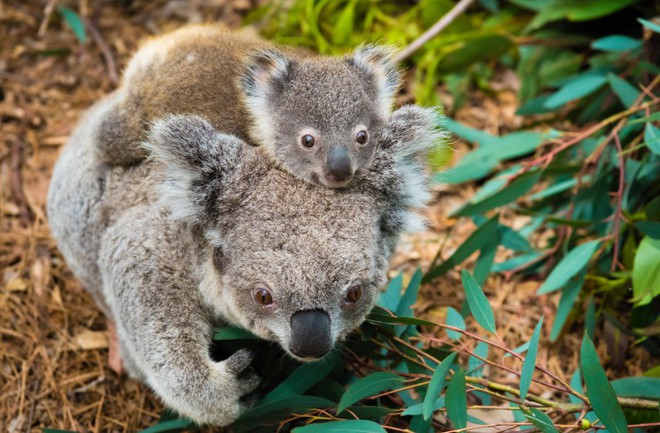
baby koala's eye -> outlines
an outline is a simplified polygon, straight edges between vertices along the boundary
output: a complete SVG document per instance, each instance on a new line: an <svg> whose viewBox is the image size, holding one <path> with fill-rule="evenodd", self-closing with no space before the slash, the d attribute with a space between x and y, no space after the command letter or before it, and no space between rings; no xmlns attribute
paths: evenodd
<svg viewBox="0 0 660 433"><path fill-rule="evenodd" d="M311 148L313 147L315 143L315 139L312 135L308 134L306 134L301 137L301 143L304 147Z"/></svg>
<svg viewBox="0 0 660 433"><path fill-rule="evenodd" d="M362 289L361 285L357 284L352 286L351 286L347 292L345 300L349 303L353 304L360 300L362 295Z"/></svg>
<svg viewBox="0 0 660 433"><path fill-rule="evenodd" d="M254 291L253 296L256 302L262 305L267 306L273 303L272 295L270 291L266 288L262 286L258 286Z"/></svg>
<svg viewBox="0 0 660 433"><path fill-rule="evenodd" d="M368 135L367 131L363 130L361 130L357 132L355 139L358 144L365 144L368 140Z"/></svg>

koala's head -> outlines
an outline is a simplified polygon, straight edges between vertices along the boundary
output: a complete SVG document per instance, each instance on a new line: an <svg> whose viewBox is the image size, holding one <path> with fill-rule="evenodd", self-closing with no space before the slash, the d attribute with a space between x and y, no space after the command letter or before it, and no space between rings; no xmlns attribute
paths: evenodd
<svg viewBox="0 0 660 433"><path fill-rule="evenodd" d="M390 115L394 96L399 86L400 75L391 58L391 51L385 47L363 46L350 55L343 57L315 57L291 59L274 49L257 51L249 57L239 85L252 122L250 129L251 138L266 149L274 159L288 172L307 181L333 188L346 187L354 177L359 177L368 170L378 143L379 136Z"/></svg>
<svg viewBox="0 0 660 433"><path fill-rule="evenodd" d="M305 361L321 358L360 324L376 301L386 277L388 262L401 232L420 224L421 219L415 211L426 201L425 175L420 158L437 137L433 117L428 111L416 108L399 110L380 136L382 142L369 169L359 181L347 188L333 189L303 181L274 165L262 149L250 146L235 137L219 133L206 121L196 116L171 116L155 124L148 145L153 158L162 164L165 179L161 187L162 200L172 211L173 218L184 221L203 234L208 246L201 290L207 302L223 317L265 339L278 342L292 357Z"/></svg>

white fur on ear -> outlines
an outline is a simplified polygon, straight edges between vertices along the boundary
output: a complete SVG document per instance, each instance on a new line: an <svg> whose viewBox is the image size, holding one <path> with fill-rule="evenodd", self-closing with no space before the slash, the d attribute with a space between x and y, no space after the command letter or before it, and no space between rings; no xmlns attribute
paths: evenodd
<svg viewBox="0 0 660 433"><path fill-rule="evenodd" d="M170 115L153 123L150 131L149 139L141 145L148 151L152 160L161 163L166 178L158 187L161 202L171 209L173 219L204 225L215 218L219 201L225 188L227 177L241 166L241 149L244 143L236 137L218 132L207 120L195 115Z"/></svg>
<svg viewBox="0 0 660 433"><path fill-rule="evenodd" d="M289 73L291 62L288 58L278 51L273 49L264 49L250 55L243 73L240 78L240 85L243 91L243 98L252 119L250 130L251 137L258 145L263 146L269 151L274 141L274 134L270 114L272 110L269 106L268 98L276 84L285 80Z"/></svg>
<svg viewBox="0 0 660 433"><path fill-rule="evenodd" d="M360 45L349 58L355 66L365 73L372 76L375 81L377 93L377 103L383 118L387 118L391 114L394 98L400 86L400 73L393 59L394 48L385 46L373 45Z"/></svg>

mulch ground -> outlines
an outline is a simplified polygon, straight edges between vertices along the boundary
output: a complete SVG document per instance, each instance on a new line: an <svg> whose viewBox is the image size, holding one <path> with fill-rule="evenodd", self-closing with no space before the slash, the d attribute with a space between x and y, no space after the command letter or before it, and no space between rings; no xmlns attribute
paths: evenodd
<svg viewBox="0 0 660 433"><path fill-rule="evenodd" d="M107 335L105 318L69 271L49 234L44 202L54 161L83 110L116 87L117 76L142 38L192 22L219 21L235 27L257 0L137 1L59 2L87 16L88 42L81 44L55 11L59 1L0 1L0 208L0 431L13 433L36 431L46 428L99 432L104 431L130 432L145 428L157 421L162 407L150 390L127 378L121 378L107 368ZM392 276L404 270L409 275L418 265L426 269L442 244L441 257L447 258L475 227L469 222L451 219L447 216L476 190L473 186L438 191L437 198L429 211L430 229L425 233L405 237L392 264ZM539 282L504 281L501 277L491 277L485 287L497 316L501 334L511 348L527 341L540 316L553 317L557 302L556 297L534 297ZM497 92L487 97L477 92L471 93L467 107L453 114L458 120L496 134L518 128L523 121L514 114L517 105L515 77L506 71L498 75ZM458 273L454 271L423 289L415 309L420 315L442 321L447 304L458 308L463 298ZM538 361L563 378L575 370L582 328L576 326L574 333L565 335L557 344L542 346ZM636 375L651 363L645 350L631 348L624 362L609 372L614 376ZM468 146L458 141L451 143L459 156ZM517 384L515 377L499 375L499 382ZM503 215L514 227L526 221ZM438 88L450 107L451 98ZM534 241L543 243L543 233ZM600 353L608 351L601 343Z"/></svg>

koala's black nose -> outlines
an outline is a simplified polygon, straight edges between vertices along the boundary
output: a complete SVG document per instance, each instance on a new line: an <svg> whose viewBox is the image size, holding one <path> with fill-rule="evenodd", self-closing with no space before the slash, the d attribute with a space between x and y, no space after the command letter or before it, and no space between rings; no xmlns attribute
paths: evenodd
<svg viewBox="0 0 660 433"><path fill-rule="evenodd" d="M291 337L289 349L294 355L303 358L320 358L329 352L333 344L331 334L331 324L329 315L325 311L319 310L307 310L296 312L291 319Z"/></svg>
<svg viewBox="0 0 660 433"><path fill-rule="evenodd" d="M327 159L327 175L333 180L339 182L347 180L353 175L353 172L350 154L348 152L343 146L335 146L328 150Z"/></svg>

